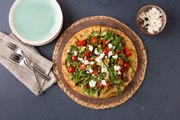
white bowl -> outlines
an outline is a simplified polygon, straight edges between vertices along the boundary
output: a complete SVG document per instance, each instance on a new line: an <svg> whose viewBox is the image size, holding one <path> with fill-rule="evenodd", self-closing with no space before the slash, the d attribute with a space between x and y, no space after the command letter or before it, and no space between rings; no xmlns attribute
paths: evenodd
<svg viewBox="0 0 180 120"><path fill-rule="evenodd" d="M63 22L63 16L62 11L57 1L55 0L15 0L10 10L9 17L9 21L10 27L12 31L22 42L35 46L39 46L44 45L54 40L60 32L62 28Z"/></svg>

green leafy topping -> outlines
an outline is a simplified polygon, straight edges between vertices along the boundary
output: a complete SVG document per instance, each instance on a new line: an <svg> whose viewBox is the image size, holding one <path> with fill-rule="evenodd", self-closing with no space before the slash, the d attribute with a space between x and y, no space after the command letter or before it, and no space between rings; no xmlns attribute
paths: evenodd
<svg viewBox="0 0 180 120"><path fill-rule="evenodd" d="M110 43L116 48L110 48L110 52L111 50L114 56L116 54L118 55L118 59L122 59L124 63L125 62L129 62L131 71L134 71L133 64L132 60L123 53L119 53L119 51L121 51L125 49L125 45L123 37L117 34L113 31L104 31L99 33L98 31L93 31L86 40L86 44L85 46L71 45L70 47L70 51L67 56L66 59L66 66L68 69L71 65L72 66L76 69L75 70L71 75L70 73L70 79L83 88L83 90L84 94L91 95L98 94L99 96L101 92L105 92L109 91L112 87L116 86L118 90L118 91L117 95L122 93L122 90L123 78L119 76L118 70L115 70L114 66L118 63L117 59L111 56L109 58L107 54L106 55L106 59L105 57L99 62L98 63L95 59L99 57L100 56L94 53L96 47L98 53L104 53L105 48L107 48L109 43ZM108 88L108 85L103 87L98 86L98 84L102 84L100 80L105 80L107 84L110 83L110 88ZM88 83L92 80L96 82L96 83L95 87L90 87ZM97 42L92 44L91 38L97 38ZM92 52L88 49L87 45L91 45L93 48ZM72 60L72 56L73 58L76 52L77 54L77 60ZM102 72L103 67L107 68L107 72ZM88 64L84 64L82 60L86 60L89 62ZM83 69L79 66L84 65L85 65L85 69ZM95 76L94 70L98 73ZM90 53L90 55L85 55L86 53ZM90 64L90 62L95 62L91 64ZM120 66L123 67L123 66L124 65ZM91 72L89 70L90 68Z"/></svg>

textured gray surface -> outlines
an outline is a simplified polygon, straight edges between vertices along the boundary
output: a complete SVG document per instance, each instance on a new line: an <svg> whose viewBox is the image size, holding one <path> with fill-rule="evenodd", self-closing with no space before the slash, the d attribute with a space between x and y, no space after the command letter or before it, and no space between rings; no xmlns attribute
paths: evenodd
<svg viewBox="0 0 180 120"><path fill-rule="evenodd" d="M180 80L179 76L180 70L180 46L179 48L180 40L180 27L179 23L180 19L180 7L179 9L180 1L176 0L58 0L62 8L64 15L64 22L63 31L72 23L86 16L103 15L111 16L123 22L136 31L143 41L147 49L148 57L148 67L145 80L138 91L129 101L122 105L115 108L104 110L93 110L88 108L82 107L69 99L57 85L55 85L48 90L45 94L40 97L37 97L24 86L1 65L0 66L0 120L53 120L58 119L67 120L71 119L76 120L86 120L90 119L99 120L115 120L119 119L130 120L179 120L180 118L179 111L180 113ZM166 11L168 19L167 26L161 34L154 36L146 36L140 32L135 23L135 15L140 7L145 4L153 4L151 3L161 6ZM0 30L6 33L10 33L10 29L8 23L8 12L14 0L0 0ZM41 53L46 57L51 59L56 40L49 44L38 48Z"/></svg>

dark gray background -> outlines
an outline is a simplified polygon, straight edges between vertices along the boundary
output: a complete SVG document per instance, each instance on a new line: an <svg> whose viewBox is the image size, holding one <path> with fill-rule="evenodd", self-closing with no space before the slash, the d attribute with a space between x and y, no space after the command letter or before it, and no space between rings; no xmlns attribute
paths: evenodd
<svg viewBox="0 0 180 120"><path fill-rule="evenodd" d="M59 4L61 5L64 16L64 23L62 32L70 25L74 22L84 17L96 15L105 15L114 17L123 22L136 31L143 41L147 49L148 59L148 67L146 77L140 88L134 96L128 101L126 103L115 108L103 110L94 110L80 106L74 102L56 85L52 86L44 95L37 97L32 93L1 65L0 66L0 120L53 120L57 119L68 120L94 120L143 120L180 120L180 68L180 16L180 4L179 0L58 0ZM145 4L156 4L163 8L166 11L168 19L167 25L161 34L154 36L147 36L141 33L135 23L135 17L138 9ZM14 0L0 0L0 30L8 34L11 32L8 23L8 16L9 10ZM37 47L41 54L51 60L55 44L57 39L45 46Z"/></svg>

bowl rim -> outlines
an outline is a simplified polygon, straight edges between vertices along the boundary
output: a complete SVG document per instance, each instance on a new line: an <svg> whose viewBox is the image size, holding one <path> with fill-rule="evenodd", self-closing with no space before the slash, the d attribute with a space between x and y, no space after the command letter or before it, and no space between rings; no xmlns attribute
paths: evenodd
<svg viewBox="0 0 180 120"><path fill-rule="evenodd" d="M151 36L159 34L161 32L163 32L161 31L165 28L167 21L167 16L164 10L165 9L162 9L159 5L153 4L147 4L142 6L141 6L139 10L138 8L138 11L136 15L136 23L141 32L147 35L150 35ZM161 14L162 12L163 20L163 25L158 32L157 32L153 34L150 33L142 28L139 23L138 18L139 14L143 11L141 10L148 7L150 8L155 7L159 10L160 10Z"/></svg>
<svg viewBox="0 0 180 120"><path fill-rule="evenodd" d="M59 18L59 20L57 20L57 26L58 26L51 35L50 34L47 38L41 39L43 40L33 41L29 40L18 33L14 25L13 14L14 16L14 11L18 5L19 5L22 0L15 0L10 9L9 16L9 22L10 28L17 38L18 38L23 42L27 44L29 44L35 46L41 46L47 44L51 42L57 37L61 30L63 25L63 14L60 6L56 0L50 0L51 4L55 9L54 9L56 12L56 16L60 17Z"/></svg>

